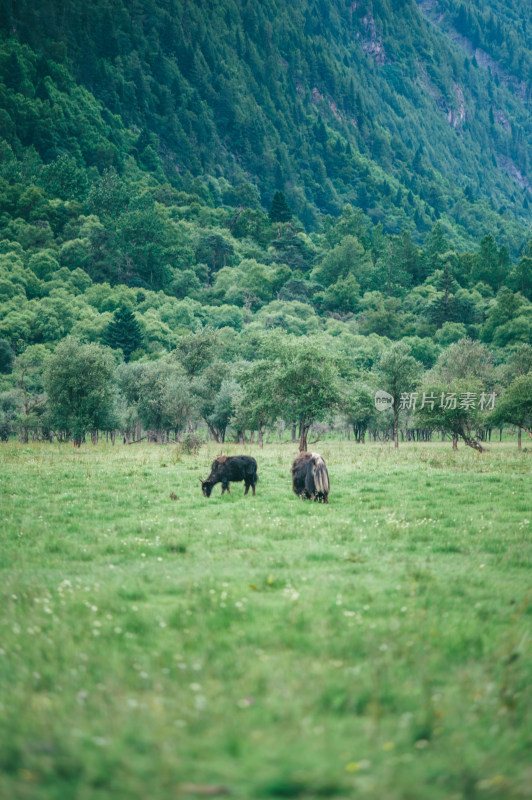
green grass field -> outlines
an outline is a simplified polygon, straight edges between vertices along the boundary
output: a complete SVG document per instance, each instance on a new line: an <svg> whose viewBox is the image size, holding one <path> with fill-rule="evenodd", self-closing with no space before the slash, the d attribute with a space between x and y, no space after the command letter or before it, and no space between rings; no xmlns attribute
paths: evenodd
<svg viewBox="0 0 532 800"><path fill-rule="evenodd" d="M441 800L532 797L531 659L532 585L532 452L517 453L515 444L493 444L484 456L462 447L454 454L449 443L403 445L397 454L387 446L326 443L317 446L329 465L331 492L329 506L300 501L292 494L289 470L294 445L224 446L225 454L250 453L259 461L258 495L243 497L243 484L233 484L229 497L217 486L208 500L202 496L198 477L205 477L220 446L204 448L198 456L179 456L175 446L87 444L77 452L69 445L0 445L0 796L2 800L177 799L227 794L236 798L377 798L381 800Z"/></svg>

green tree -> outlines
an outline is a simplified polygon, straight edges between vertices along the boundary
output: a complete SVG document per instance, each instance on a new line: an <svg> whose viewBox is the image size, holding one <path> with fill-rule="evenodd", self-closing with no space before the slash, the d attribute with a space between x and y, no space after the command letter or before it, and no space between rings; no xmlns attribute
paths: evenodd
<svg viewBox="0 0 532 800"><path fill-rule="evenodd" d="M281 338L275 337L267 340L264 345L264 352L266 356L266 372L269 376L263 391L269 393L269 400L277 403L278 416L288 422L297 421L299 425L299 452L306 452L308 431L313 422L329 415L338 407L341 398L338 377L338 371L330 355L319 342L307 339Z"/></svg>
<svg viewBox="0 0 532 800"><path fill-rule="evenodd" d="M206 327L195 333L185 335L180 338L176 348L175 355L179 360L183 366L188 376L192 378L203 370L213 359L218 342L218 334L211 328Z"/></svg>
<svg viewBox="0 0 532 800"><path fill-rule="evenodd" d="M11 390L12 391L0 392L0 441L4 442L8 441L9 437L14 433L17 414L20 409L19 397L17 391Z"/></svg>
<svg viewBox="0 0 532 800"><path fill-rule="evenodd" d="M343 391L342 410L348 424L352 426L356 441L360 443L364 443L366 431L375 415L374 393L367 386L359 384L355 384L346 386Z"/></svg>
<svg viewBox="0 0 532 800"><path fill-rule="evenodd" d="M485 342L489 342L493 341L500 328L518 318L521 314L524 306L526 302L522 295L510 291L507 287L503 287L498 293L495 302L489 309L486 320L481 330L481 337Z"/></svg>
<svg viewBox="0 0 532 800"><path fill-rule="evenodd" d="M431 377L443 384L452 382L456 380L469 380L481 383L484 390L492 389L495 380L493 355L486 345L466 337L452 344L441 353L431 372Z"/></svg>
<svg viewBox="0 0 532 800"><path fill-rule="evenodd" d="M521 375L514 379L496 405L489 419L490 423L495 426L501 426L506 423L517 426L518 430L518 449L521 450L521 429L525 430L532 439L532 372L525 375Z"/></svg>
<svg viewBox="0 0 532 800"><path fill-rule="evenodd" d="M42 343L28 347L15 358L14 377L21 396L20 407L20 412L17 418L17 426L20 438L23 443L28 441L30 431L36 431L40 426L46 407L46 395L44 391L43 377L44 365L49 353Z"/></svg>
<svg viewBox="0 0 532 800"><path fill-rule="evenodd" d="M211 434L216 441L222 441L222 435L224 438L228 422L225 416L227 409L227 381L230 381L229 367L219 360L214 360L206 366L200 375L195 376L191 383L191 387L199 414L206 423ZM222 385L226 382L223 391Z"/></svg>
<svg viewBox="0 0 532 800"><path fill-rule="evenodd" d="M14 359L14 355L13 351L8 342L4 339L0 337L0 374L7 374L11 372L13 364Z"/></svg>
<svg viewBox="0 0 532 800"><path fill-rule="evenodd" d="M430 382L422 387L422 395L416 410L417 423L420 427L435 428L451 435L453 442L453 449L457 448L458 437L461 437L466 445L475 449L479 452L484 452L485 448L475 438L474 431L482 425L486 418L479 404L479 400L482 395L482 389L479 384L469 381L456 381L449 383L434 383Z"/></svg>
<svg viewBox="0 0 532 800"><path fill-rule="evenodd" d="M174 430L178 437L192 411L193 405L189 380L180 364L164 359L158 361L135 365L136 369L131 373L135 395L131 396L131 386L128 399L136 400L137 412L144 429L155 432L160 443L163 439L163 433ZM121 371L121 380L124 381L124 367Z"/></svg>
<svg viewBox="0 0 532 800"><path fill-rule="evenodd" d="M506 369L510 379L527 374L532 371L532 346L527 343L523 343L514 350L508 359L506 365Z"/></svg>
<svg viewBox="0 0 532 800"><path fill-rule="evenodd" d="M279 415L279 399L276 395L276 376L270 368L272 363L267 359L259 359L244 371L241 380L244 390L239 413L243 417L245 426L252 430L257 430L259 447L263 447L263 437L266 426L273 424Z"/></svg>
<svg viewBox="0 0 532 800"><path fill-rule="evenodd" d="M111 429L115 426L113 377L115 369L115 362L111 351L97 344L82 344L73 338L69 337L59 343L54 352L47 361L45 369L44 384L48 396L50 423L55 430L63 431L72 436L75 447L80 446L88 430Z"/></svg>
<svg viewBox="0 0 532 800"><path fill-rule="evenodd" d="M207 419L208 426L218 442L225 442L227 428L238 409L240 404L242 390L237 381L232 378L229 378L222 381L219 391L215 394L212 410Z"/></svg>
<svg viewBox="0 0 532 800"><path fill-rule="evenodd" d="M288 222L292 219L292 213L289 207L283 192L277 189L274 194L270 207L268 215L271 223L275 223L279 222L283 223Z"/></svg>
<svg viewBox="0 0 532 800"><path fill-rule="evenodd" d="M351 274L344 278L340 278L323 292L316 295L316 300L320 307L328 311L334 311L342 313L351 313L357 310L359 304L360 294L360 286L355 276Z"/></svg>
<svg viewBox="0 0 532 800"><path fill-rule="evenodd" d="M87 190L87 176L85 171L77 165L75 160L69 155L62 155L43 168L40 179L48 194L66 200L75 200L79 201L83 199Z"/></svg>
<svg viewBox="0 0 532 800"><path fill-rule="evenodd" d="M508 259L508 254L505 248L498 249L494 236L488 233L481 241L479 251L473 263L472 278L474 282L482 281L496 290L500 288L507 276L509 268Z"/></svg>
<svg viewBox="0 0 532 800"><path fill-rule="evenodd" d="M394 441L394 447L398 449L398 420L401 395L411 391L421 376L423 369L422 364L412 357L410 347L402 342L396 342L383 352L377 366L376 371L379 381L379 388L391 395L393 403L392 408L394 423L393 427Z"/></svg>
<svg viewBox="0 0 532 800"><path fill-rule="evenodd" d="M530 301L532 301L532 254L530 255L523 255L509 277L509 283L515 290L519 292Z"/></svg>
<svg viewBox="0 0 532 800"><path fill-rule="evenodd" d="M91 213L98 214L103 220L103 216L116 217L127 208L130 196L127 184L120 178L114 168L107 168L103 173L91 186L89 190L86 202L88 208Z"/></svg>
<svg viewBox="0 0 532 800"><path fill-rule="evenodd" d="M202 233L199 239L196 250L196 257L198 261L207 265L209 270L209 279L213 273L232 262L234 254L234 246L230 239L224 234L213 230L213 231Z"/></svg>
<svg viewBox="0 0 532 800"><path fill-rule="evenodd" d="M343 240L327 253L319 265L315 267L312 273L312 278L323 285L328 286L349 275L354 275L363 290L367 289L370 285L374 270L369 253L366 253L362 244L355 236L347 235Z"/></svg>
<svg viewBox="0 0 532 800"><path fill-rule="evenodd" d="M121 307L115 311L113 320L108 326L104 333L103 339L105 344L114 349L121 349L124 355L124 359L127 363L131 359L131 354L141 346L142 340L142 336L140 326L134 314L127 307Z"/></svg>

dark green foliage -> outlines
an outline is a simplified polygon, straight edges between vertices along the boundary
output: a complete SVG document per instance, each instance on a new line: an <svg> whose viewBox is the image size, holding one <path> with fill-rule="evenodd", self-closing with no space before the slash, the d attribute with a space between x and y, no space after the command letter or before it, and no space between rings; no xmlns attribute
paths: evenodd
<svg viewBox="0 0 532 800"><path fill-rule="evenodd" d="M505 424L511 424L519 427L525 429L532 439L532 371L526 375L522 375L514 379L495 408L490 418L490 422L495 426L502 426Z"/></svg>
<svg viewBox="0 0 532 800"><path fill-rule="evenodd" d="M469 381L456 381L445 384L431 384L422 387L421 401L416 413L417 422L422 426L435 428L451 436L455 442L460 438L469 446L482 452L483 448L475 439L475 430L482 425L482 417L486 416L479 403L479 398L482 394L482 388Z"/></svg>
<svg viewBox="0 0 532 800"><path fill-rule="evenodd" d="M168 359L161 359L155 362L121 365L118 372L118 384L128 404L135 407L140 421L146 429L157 433L160 440L163 431L173 430L177 431L182 428L191 410L192 402L189 382L180 364Z"/></svg>
<svg viewBox="0 0 532 800"><path fill-rule="evenodd" d="M216 333L212 329L206 328L195 334L190 334L182 336L176 349L176 354L184 368L188 376L192 378L199 373L213 360L218 342Z"/></svg>
<svg viewBox="0 0 532 800"><path fill-rule="evenodd" d="M307 450L307 434L311 424L330 415L340 403L340 392L336 365L319 344L311 341L273 337L266 340L263 346L264 360L248 373L244 381L247 392L244 404L253 409L257 422L271 422L278 416L299 422L300 451Z"/></svg>
<svg viewBox="0 0 532 800"><path fill-rule="evenodd" d="M342 409L348 424L352 426L356 441L363 442L367 430L371 421L375 415L374 393L367 386L353 385L347 385L344 390L344 397L342 403Z"/></svg>
<svg viewBox="0 0 532 800"><path fill-rule="evenodd" d="M113 321L109 325L105 331L103 339L105 344L114 349L122 349L125 361L129 361L132 353L139 348L142 342L142 336L140 326L134 315L128 308L122 307L115 312Z"/></svg>
<svg viewBox="0 0 532 800"><path fill-rule="evenodd" d="M13 351L8 342L4 339L0 337L0 374L10 373L11 372L14 360L14 355Z"/></svg>
<svg viewBox="0 0 532 800"><path fill-rule="evenodd" d="M274 195L270 207L268 215L270 220L272 223L281 222L289 222L292 217L292 213L289 207L283 192L278 190Z"/></svg>
<svg viewBox="0 0 532 800"><path fill-rule="evenodd" d="M117 425L114 409L113 381L115 365L110 351L96 344L82 344L74 339L68 338L61 342L47 362L45 372L45 387L48 397L50 426L55 430L64 432L72 436L75 445L79 446L88 430L105 430L114 429Z"/></svg>
<svg viewBox="0 0 532 800"><path fill-rule="evenodd" d="M422 371L422 365L412 357L410 347L405 342L399 342L394 344L383 353L377 366L376 372L379 383L378 388L388 393L393 400L392 409L394 420L394 439L395 447L398 448L398 417L402 395L411 391L421 377Z"/></svg>

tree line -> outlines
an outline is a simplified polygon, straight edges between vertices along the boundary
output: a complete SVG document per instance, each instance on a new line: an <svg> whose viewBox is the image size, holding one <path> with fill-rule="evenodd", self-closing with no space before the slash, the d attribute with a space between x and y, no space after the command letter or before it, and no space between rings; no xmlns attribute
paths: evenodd
<svg viewBox="0 0 532 800"><path fill-rule="evenodd" d="M532 346L522 343L505 363L497 365L487 345L464 338L447 348L428 371L412 354L412 349L406 341L390 343L378 353L370 370L363 367L364 351L340 352L321 336L297 337L275 332L255 337L253 359L220 360L218 332L208 329L183 336L174 350L159 359L127 362L108 346L65 337L51 354L39 344L30 347L14 359L12 351L0 342L0 369L9 373L13 388L0 394L0 438L5 441L16 434L23 442L32 439L71 441L77 446L103 432L114 441L117 433L128 443L146 438L159 442L174 440L194 450L207 436L219 442L254 440L262 446L265 433L292 430L292 439L298 438L301 452L308 448L310 430L350 429L358 442L364 442L367 433L399 442L399 430L408 438L430 439L435 433L452 438L454 448L459 440L481 452L493 428L513 427L526 433L532 438ZM383 392L390 400L388 410L376 409L375 392Z"/></svg>

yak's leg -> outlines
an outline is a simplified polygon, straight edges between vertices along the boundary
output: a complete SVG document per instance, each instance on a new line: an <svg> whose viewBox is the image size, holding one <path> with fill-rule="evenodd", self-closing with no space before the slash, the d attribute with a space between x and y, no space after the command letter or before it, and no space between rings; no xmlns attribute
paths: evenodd
<svg viewBox="0 0 532 800"><path fill-rule="evenodd" d="M253 483L252 486L252 493L254 497L255 495L255 483Z"/></svg>
<svg viewBox="0 0 532 800"><path fill-rule="evenodd" d="M305 482L305 490L307 498L315 501L317 500L314 478L310 471L306 473Z"/></svg>
<svg viewBox="0 0 532 800"><path fill-rule="evenodd" d="M222 496L227 489L228 494L229 492L229 484L227 481L223 480L222 483Z"/></svg>
<svg viewBox="0 0 532 800"><path fill-rule="evenodd" d="M245 490L244 495L247 495L249 491L250 486L248 482L246 480L245 485Z"/></svg>

